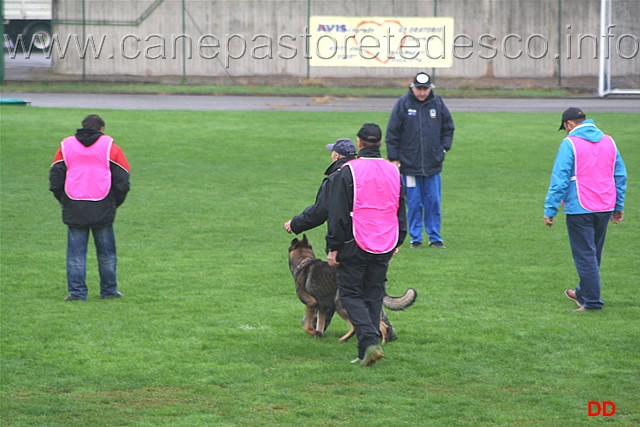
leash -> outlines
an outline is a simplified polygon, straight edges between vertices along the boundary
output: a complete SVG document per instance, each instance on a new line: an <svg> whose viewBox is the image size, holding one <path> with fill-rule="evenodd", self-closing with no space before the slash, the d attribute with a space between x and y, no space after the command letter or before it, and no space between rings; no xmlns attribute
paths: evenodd
<svg viewBox="0 0 640 427"><path fill-rule="evenodd" d="M295 267L294 278L297 282L297 278L302 271L311 264L320 261L322 261L316 258L308 258L303 260Z"/></svg>

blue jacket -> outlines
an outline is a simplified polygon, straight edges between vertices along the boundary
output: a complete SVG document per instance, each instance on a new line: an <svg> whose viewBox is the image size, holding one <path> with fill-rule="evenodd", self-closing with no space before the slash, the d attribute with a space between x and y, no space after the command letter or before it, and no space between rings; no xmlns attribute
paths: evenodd
<svg viewBox="0 0 640 427"><path fill-rule="evenodd" d="M559 203L564 202L564 211L566 215L593 213L587 210L580 205L576 188L576 181L571 179L575 174L575 155L573 145L566 137L561 143L557 153L553 168L549 187L544 206L544 216L553 217L557 215ZM616 200L615 211L623 211L626 187L627 170L619 152L616 148L616 157L614 171L614 178L616 186ZM575 136L596 143L601 140L604 134L595 124L593 120L588 119L571 131L568 136Z"/></svg>
<svg viewBox="0 0 640 427"><path fill-rule="evenodd" d="M422 102L418 101L410 88L408 93L399 98L393 108L387 125L386 140L387 154L390 161L399 160L401 164L400 171L403 175L418 176L432 176L441 172L445 154L452 146L454 130L454 124L450 112L440 97L431 92L428 98Z"/></svg>

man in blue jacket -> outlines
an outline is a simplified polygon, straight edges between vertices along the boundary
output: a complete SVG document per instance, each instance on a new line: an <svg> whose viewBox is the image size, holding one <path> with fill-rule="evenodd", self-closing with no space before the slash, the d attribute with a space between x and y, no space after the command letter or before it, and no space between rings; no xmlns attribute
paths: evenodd
<svg viewBox="0 0 640 427"><path fill-rule="evenodd" d="M420 72L415 77L407 93L400 98L394 106L387 125L386 140L388 159L399 167L406 190L409 229L411 248L420 248L423 239L422 235L423 225L429 240L429 247L444 248L443 240L440 234L441 224L441 172L446 153L452 148L454 125L450 112L440 97L434 93L431 78L427 73Z"/></svg>
<svg viewBox="0 0 640 427"><path fill-rule="evenodd" d="M561 143L554 164L549 187L544 206L544 222L548 227L552 227L560 204L563 203L571 249L580 284L574 289L565 289L565 296L578 305L578 311L583 311L602 308L600 274L600 264L609 220L616 224L623 220L627 173L625 165L613 139L601 131L579 108L571 107L563 112L560 130L565 130L568 135Z"/></svg>

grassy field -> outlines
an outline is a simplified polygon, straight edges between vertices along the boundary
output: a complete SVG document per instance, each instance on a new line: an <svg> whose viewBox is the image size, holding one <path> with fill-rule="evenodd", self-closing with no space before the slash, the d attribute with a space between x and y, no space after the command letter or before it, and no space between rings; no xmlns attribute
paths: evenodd
<svg viewBox="0 0 640 427"><path fill-rule="evenodd" d="M542 206L561 133L557 131L559 114L453 113L458 131L443 174L443 234L447 250L401 248L389 271L389 293L398 295L411 286L420 292L416 304L405 312L389 313L400 339L385 346L386 357L371 370L352 366L356 342L337 343L347 326L336 317L325 339L312 338L300 328L303 305L297 300L286 260L291 238L281 224L312 202L330 156L323 146L339 137L353 137L362 122L386 124L387 114L341 113L100 111L111 134L127 155L132 167L132 190L116 221L121 300L100 301L94 250L88 257L89 301L66 304L65 257L66 233L57 203L48 191L48 170L59 141L73 131L89 110L1 107L0 160L1 359L0 418L5 426L205 426L330 426L507 425L550 426L607 424L638 425L640 421L639 267L640 231L638 115L592 114L602 128L613 135L625 159L630 176L624 222L609 229L602 267L604 311L582 314L561 292L577 283L562 214L553 230L543 226ZM588 401L613 401L617 410L612 418L588 418ZM323 258L323 226L306 234Z"/></svg>
<svg viewBox="0 0 640 427"><path fill-rule="evenodd" d="M59 81L36 81L32 82L14 81L5 81L1 88L5 92L66 93L103 93L126 94L175 94L198 95L260 95L264 96L361 97L388 97L397 98L408 83L403 82L397 85L388 87L360 87L328 82L324 84L312 81L305 84L298 83L289 85L265 84L250 85L246 84L199 84L131 83ZM457 88L438 88L438 94L446 98L454 97L463 98L491 97L510 98L563 98L578 95L593 95L593 92L574 88L524 87L504 87L498 88L469 86Z"/></svg>

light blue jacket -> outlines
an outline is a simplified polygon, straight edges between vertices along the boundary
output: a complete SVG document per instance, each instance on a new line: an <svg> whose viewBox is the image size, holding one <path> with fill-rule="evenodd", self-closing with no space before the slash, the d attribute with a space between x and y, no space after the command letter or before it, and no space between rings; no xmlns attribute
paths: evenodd
<svg viewBox="0 0 640 427"><path fill-rule="evenodd" d="M576 181L571 179L575 174L575 155L573 147L569 139L565 138L561 143L556 156L553 168L549 187L544 206L544 217L555 217L558 212L558 207L564 200L564 212L569 215L593 213L580 205L576 188ZM625 165L616 147L616 157L614 171L614 178L616 186L616 200L615 211L623 211L626 187L627 173ZM571 131L568 136L574 136L595 143L601 140L604 134L590 118Z"/></svg>

